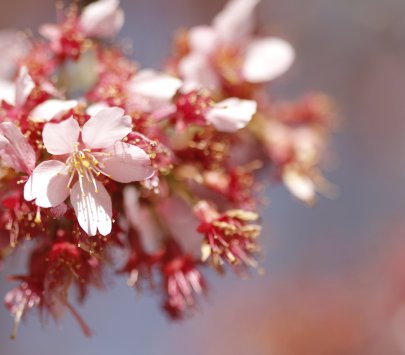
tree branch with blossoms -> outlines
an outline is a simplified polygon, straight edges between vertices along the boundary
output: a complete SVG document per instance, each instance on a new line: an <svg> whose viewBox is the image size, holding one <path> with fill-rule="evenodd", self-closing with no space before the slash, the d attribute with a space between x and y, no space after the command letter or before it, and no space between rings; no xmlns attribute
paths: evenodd
<svg viewBox="0 0 405 355"><path fill-rule="evenodd" d="M293 102L280 102L269 96L266 85L289 69L296 56L291 44L280 38L261 36L255 32L254 11L260 0L231 0L209 25L196 27L177 33L172 52L163 70L140 69L134 61L126 56L116 37L124 22L124 13L117 0L98 0L80 9L75 4L61 11L57 24L46 24L39 27L40 38L30 38L11 30L0 32L0 48L4 48L0 72L0 262L4 262L30 240L32 241L26 274L9 276L20 284L5 295L5 304L14 318L13 338L20 320L31 310L37 309L42 317L58 319L68 310L77 320L85 335L90 335L91 331L70 301L72 288L77 290L79 302L85 300L90 290L104 288L104 274L108 268L128 276L128 284L138 290L150 287L162 300L162 307L171 318L180 319L193 313L199 299L208 291L203 268L211 265L219 274L231 269L241 276L259 267L260 248L258 239L261 232L259 209L265 204L261 197L266 186L282 182L297 199L313 206L318 191L328 192L329 186L320 169L334 121L330 100L324 94L311 94ZM123 260L112 257L115 249L122 250Z"/></svg>

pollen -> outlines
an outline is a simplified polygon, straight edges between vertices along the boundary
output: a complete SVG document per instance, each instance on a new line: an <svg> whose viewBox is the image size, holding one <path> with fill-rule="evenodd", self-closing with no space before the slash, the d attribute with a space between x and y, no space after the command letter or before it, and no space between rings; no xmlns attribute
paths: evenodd
<svg viewBox="0 0 405 355"><path fill-rule="evenodd" d="M103 170L103 166L97 158L103 157L110 154L103 152L93 152L89 149L79 150L77 146L76 149L68 159L66 162L66 166L67 166L69 170L70 178L66 188L70 188L70 187L76 175L78 179L81 191L84 197L85 194L83 186L83 178L94 186L94 190L97 194L98 191L96 179L100 174L110 177L110 175Z"/></svg>

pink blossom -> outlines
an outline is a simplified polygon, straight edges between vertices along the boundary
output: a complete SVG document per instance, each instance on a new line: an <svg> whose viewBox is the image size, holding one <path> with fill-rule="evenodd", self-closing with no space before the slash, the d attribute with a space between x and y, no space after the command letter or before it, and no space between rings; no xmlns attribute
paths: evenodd
<svg viewBox="0 0 405 355"><path fill-rule="evenodd" d="M79 18L75 17L74 28L75 31L89 37L104 38L110 38L115 37L123 25L124 21L124 15L123 10L119 8L119 0L100 0L86 6L83 10ZM60 46L62 45L61 40L64 34L63 29L58 26L59 25L47 24L40 27L40 33L47 39L52 42L57 52L61 49Z"/></svg>
<svg viewBox="0 0 405 355"><path fill-rule="evenodd" d="M24 188L24 196L26 200L34 200L38 206L47 208L60 205L70 194L70 201L75 211L79 224L87 234L94 236L98 232L104 236L111 232L112 224L112 211L111 198L102 183L95 178L100 175L104 175L118 182L124 183L143 180L151 176L154 172L148 155L140 148L120 141L131 131L131 118L124 115L124 110L113 106L100 111L86 122L81 129L77 121L72 117L59 123L46 123L43 130L43 137L44 145L48 153L62 157L67 157L65 161L53 160L44 161L36 167ZM71 186L77 176L77 181Z"/></svg>
<svg viewBox="0 0 405 355"><path fill-rule="evenodd" d="M294 61L294 51L288 42L276 37L268 37L260 38L253 36L254 24L254 9L261 0L231 0L226 6L214 19L211 26L198 26L191 29L189 33L189 45L191 49L190 53L179 62L179 72L187 84L198 86L202 86L213 90L218 89L221 81L221 71L216 63L217 57L221 50L231 49L239 59L238 75L240 80L252 83L263 83L272 80L286 72Z"/></svg>

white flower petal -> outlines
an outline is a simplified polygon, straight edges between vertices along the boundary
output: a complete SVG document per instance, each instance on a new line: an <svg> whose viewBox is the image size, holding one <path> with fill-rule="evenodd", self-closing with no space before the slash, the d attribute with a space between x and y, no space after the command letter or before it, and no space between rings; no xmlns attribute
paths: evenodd
<svg viewBox="0 0 405 355"><path fill-rule="evenodd" d="M0 51L1 55L0 68L0 79L7 80L11 79L15 72L16 68L16 64L20 58L24 56L28 50L29 44L28 38L23 32L11 29L5 30L0 30Z"/></svg>
<svg viewBox="0 0 405 355"><path fill-rule="evenodd" d="M0 134L4 137L3 142L3 148L1 148L0 155L6 166L12 167L16 171L30 174L35 167L36 157L35 151L28 142L26 137L21 132L19 128L10 122L4 122L0 124ZM9 144L5 144L4 138Z"/></svg>
<svg viewBox="0 0 405 355"><path fill-rule="evenodd" d="M112 226L112 207L111 198L102 183L96 180L97 192L95 190L93 184L85 179L83 179L83 193L81 190L79 182L74 185L70 193L70 200L74 209L80 226L88 235L92 236L96 235L98 229L100 234L106 236L111 232Z"/></svg>
<svg viewBox="0 0 405 355"><path fill-rule="evenodd" d="M152 176L155 170L151 165L151 162L149 157L144 150L136 146L122 142L117 142L112 146L104 151L112 155L102 160L103 170L110 175L111 179L123 183L128 183L134 181L139 181L144 180Z"/></svg>
<svg viewBox="0 0 405 355"><path fill-rule="evenodd" d="M181 86L182 84L181 80L167 74L156 72L152 70L143 70L133 77L130 84L129 89L133 95L137 95L147 100L149 106L149 110L153 111L171 103L174 96Z"/></svg>
<svg viewBox="0 0 405 355"><path fill-rule="evenodd" d="M304 174L303 174L296 170L291 168L286 168L283 173L282 177L285 185L294 196L300 200L310 205L314 204L316 198L315 187L314 183L310 177Z"/></svg>
<svg viewBox="0 0 405 355"><path fill-rule="evenodd" d="M223 10L214 18L213 23L214 28L223 41L236 44L252 34L254 27L254 11L260 0L230 0Z"/></svg>
<svg viewBox="0 0 405 355"><path fill-rule="evenodd" d="M35 107L35 109L31 111L30 115L30 119L35 122L47 122L55 118L58 118L71 109L72 109L78 105L78 102L75 100L63 100L51 99L47 100Z"/></svg>
<svg viewBox="0 0 405 355"><path fill-rule="evenodd" d="M86 110L86 113L91 116L94 116L102 110L109 107L109 105L104 102L98 102L100 103L95 103L91 105L88 106Z"/></svg>
<svg viewBox="0 0 405 355"><path fill-rule="evenodd" d="M9 145L10 143L7 138L6 138L2 135L0 135L0 149L3 149Z"/></svg>
<svg viewBox="0 0 405 355"><path fill-rule="evenodd" d="M188 40L191 50L208 55L213 52L218 43L218 35L212 27L208 26L197 26L190 29L188 34L189 38Z"/></svg>
<svg viewBox="0 0 405 355"><path fill-rule="evenodd" d="M0 100L5 100L8 104L15 105L15 90L16 92L15 84L12 82L0 79Z"/></svg>
<svg viewBox="0 0 405 355"><path fill-rule="evenodd" d="M80 133L80 127L77 121L72 117L59 123L48 123L44 125L43 133L42 133L44 145L47 150L50 154L61 155L71 153L73 152L78 141Z"/></svg>
<svg viewBox="0 0 405 355"><path fill-rule="evenodd" d="M25 103L30 94L35 87L35 84L32 79L28 72L28 70L24 65L20 70L16 83L16 87L15 102L16 107L22 107Z"/></svg>
<svg viewBox="0 0 405 355"><path fill-rule="evenodd" d="M295 53L294 50L290 44L282 39L269 37L252 41L247 48L245 59L242 69L242 75L245 80L249 82L256 83L270 81L283 74L289 69L293 62L295 57Z"/></svg>
<svg viewBox="0 0 405 355"><path fill-rule="evenodd" d="M209 58L204 54L194 52L184 57L179 63L178 69L181 77L184 81L186 86L193 89L198 89L202 87L210 90L214 91L218 89L220 85L220 81L218 76L216 72L211 65Z"/></svg>
<svg viewBox="0 0 405 355"><path fill-rule="evenodd" d="M36 167L24 187L24 196L25 200L30 201L35 199L38 206L46 208L58 206L65 201L69 194L69 189L67 185L69 180L69 174L64 163L56 160L51 160L43 162Z"/></svg>
<svg viewBox="0 0 405 355"><path fill-rule="evenodd" d="M102 110L92 117L84 124L82 132L82 138L87 147L96 149L99 148L106 148L112 146L117 141L122 139L132 131L132 122L131 117L124 115L124 110L117 107L110 107Z"/></svg>
<svg viewBox="0 0 405 355"><path fill-rule="evenodd" d="M257 110L257 103L252 100L243 100L236 98L230 98L213 105L215 106L206 113L206 120L214 126L218 131L227 132L232 132L244 128L250 121Z"/></svg>
<svg viewBox="0 0 405 355"><path fill-rule="evenodd" d="M108 38L115 37L122 27L124 22L124 14L123 10L119 8L119 0L99 0L85 7L80 18L80 26L86 35L95 37Z"/></svg>

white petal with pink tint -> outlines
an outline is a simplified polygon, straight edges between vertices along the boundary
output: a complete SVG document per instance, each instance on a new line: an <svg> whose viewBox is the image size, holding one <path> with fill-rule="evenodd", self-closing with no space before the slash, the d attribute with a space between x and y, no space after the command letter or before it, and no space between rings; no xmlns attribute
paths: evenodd
<svg viewBox="0 0 405 355"><path fill-rule="evenodd" d="M178 67L181 78L183 79L188 90L200 89L202 87L213 91L217 90L220 85L220 81L216 72L211 65L209 58L204 54L196 52L192 52L181 60Z"/></svg>
<svg viewBox="0 0 405 355"><path fill-rule="evenodd" d="M5 137L0 134L0 150L5 148L6 147L10 144L8 140Z"/></svg>
<svg viewBox="0 0 405 355"><path fill-rule="evenodd" d="M35 84L32 79L28 72L28 69L24 66L20 69L18 77L16 81L16 86L15 103L16 107L22 107L25 103L30 94L35 87Z"/></svg>
<svg viewBox="0 0 405 355"><path fill-rule="evenodd" d="M100 234L106 236L111 232L112 226L112 205L110 196L101 182L96 181L97 189L97 193L95 190L93 184L85 179L83 179L83 193L81 189L78 181L71 190L70 195L70 200L74 209L80 226L88 235L92 236L96 235L98 229Z"/></svg>
<svg viewBox="0 0 405 355"><path fill-rule="evenodd" d="M24 187L24 198L29 201L34 200L37 205L44 208L53 207L57 206L66 200L69 195L69 190L68 186L69 176L68 171L64 163L56 160L49 160L38 165L34 170Z"/></svg>
<svg viewBox="0 0 405 355"><path fill-rule="evenodd" d="M132 125L131 118L124 115L124 110L117 107L110 107L102 110L92 117L84 124L82 132L82 138L87 147L96 149L101 148L106 148L113 145L117 141L122 139L132 131Z"/></svg>
<svg viewBox="0 0 405 355"><path fill-rule="evenodd" d="M223 41L230 43L236 43L236 44L252 34L254 27L254 11L260 0L230 0L225 7L213 20L213 27Z"/></svg>
<svg viewBox="0 0 405 355"><path fill-rule="evenodd" d="M100 112L102 110L109 107L109 105L104 102L100 102L92 104L87 107L86 112L88 115L93 116Z"/></svg>
<svg viewBox="0 0 405 355"><path fill-rule="evenodd" d="M35 122L46 122L51 120L55 118L58 118L68 111L76 107L79 103L75 100L63 100L51 99L47 100L35 107L35 109L31 111L30 115L30 119Z"/></svg>
<svg viewBox="0 0 405 355"><path fill-rule="evenodd" d="M108 38L115 37L122 27L124 22L124 14L123 10L119 8L119 0L99 0L85 7L80 18L80 26L84 33L89 36Z"/></svg>
<svg viewBox="0 0 405 355"><path fill-rule="evenodd" d="M212 27L208 26L199 26L191 28L188 34L189 38L188 40L189 44L192 51L196 51L202 53L207 54L207 55L213 52L215 48L218 44L218 35Z"/></svg>
<svg viewBox="0 0 405 355"><path fill-rule="evenodd" d="M44 125L43 133L42 133L44 145L47 150L50 154L61 155L71 153L74 151L80 134L80 127L77 121L72 117L59 123L48 123Z"/></svg>
<svg viewBox="0 0 405 355"><path fill-rule="evenodd" d="M0 79L7 80L11 79L15 72L17 63L26 53L30 45L27 37L23 32L11 29L6 30L0 30L0 51L1 55L0 66Z"/></svg>
<svg viewBox="0 0 405 355"><path fill-rule="evenodd" d="M3 143L5 138L9 144L4 144L0 151L0 155L6 166L11 167L18 172L31 173L35 166L36 158L35 152L25 137L21 132L19 128L12 123L8 122L4 122L0 124L0 133L4 138Z"/></svg>
<svg viewBox="0 0 405 355"><path fill-rule="evenodd" d="M242 69L242 75L245 80L249 82L256 83L270 81L283 74L289 69L293 62L295 57L295 53L294 50L290 44L282 39L269 37L252 41L250 45L247 48L245 59Z"/></svg>
<svg viewBox="0 0 405 355"><path fill-rule="evenodd" d="M52 42L57 41L61 35L61 31L60 26L52 24L44 24L40 26L38 31L39 31L40 34L49 41Z"/></svg>
<svg viewBox="0 0 405 355"><path fill-rule="evenodd" d="M215 106L206 113L206 120L214 126L218 131L227 132L233 132L246 126L250 121L257 110L257 103L252 100L243 100L236 98L230 98L213 105Z"/></svg>
<svg viewBox="0 0 405 355"><path fill-rule="evenodd" d="M283 173L283 180L286 186L293 195L302 201L310 205L312 205L315 201L316 196L315 195L315 188L314 183L310 177L294 169L290 168L286 168Z"/></svg>
<svg viewBox="0 0 405 355"><path fill-rule="evenodd" d="M15 103L15 83L0 79L0 101L3 100L12 105L16 104Z"/></svg>
<svg viewBox="0 0 405 355"><path fill-rule="evenodd" d="M139 147L122 142L116 142L115 145L105 150L110 156L102 160L103 167L103 171L109 174L111 179L123 183L128 183L134 181L139 181L144 180L152 176L155 170L151 165L150 159L146 152Z"/></svg>
<svg viewBox="0 0 405 355"><path fill-rule="evenodd" d="M155 110L160 108L165 105L170 104L174 96L181 86L182 84L181 80L175 77L163 73L159 73L152 70L143 70L133 77L130 84L130 90L132 94L137 95L147 100L149 106L149 110Z"/></svg>

